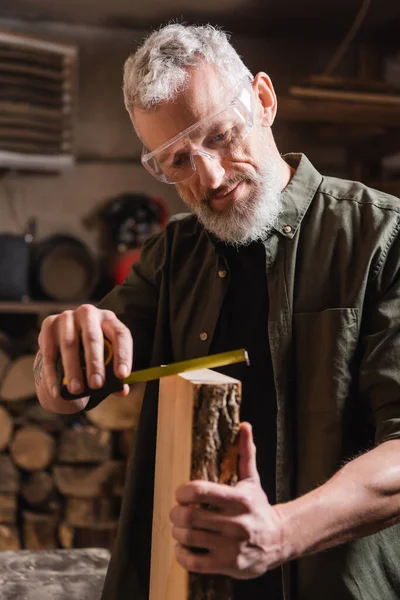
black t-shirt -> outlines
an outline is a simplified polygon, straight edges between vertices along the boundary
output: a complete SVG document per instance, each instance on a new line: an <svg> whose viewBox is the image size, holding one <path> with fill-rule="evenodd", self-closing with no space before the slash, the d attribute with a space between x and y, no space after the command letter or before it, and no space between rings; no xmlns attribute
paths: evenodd
<svg viewBox="0 0 400 600"><path fill-rule="evenodd" d="M262 243L254 243L237 249L218 242L216 246L217 252L224 255L229 266L230 280L209 353L216 353L241 348L247 349L250 360L250 366L240 363L216 369L222 373L238 379L242 382L242 399L240 419L251 423L257 451L257 464L262 486L271 504L276 502L275 470L276 454L276 398L268 337L268 295L265 262L265 249ZM283 600L280 568L268 572L259 578L248 580L235 580L234 589L234 600Z"/></svg>

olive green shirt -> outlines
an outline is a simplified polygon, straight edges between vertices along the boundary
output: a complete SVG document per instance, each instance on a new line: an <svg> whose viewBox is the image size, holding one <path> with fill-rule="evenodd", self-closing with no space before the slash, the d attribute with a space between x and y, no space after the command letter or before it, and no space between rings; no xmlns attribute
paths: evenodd
<svg viewBox="0 0 400 600"><path fill-rule="evenodd" d="M304 155L287 155L284 159L298 170L282 194L283 210L272 233L265 242L269 304L268 327L277 403L276 501L285 502L307 492L329 479L346 461L377 444L400 437L400 200L355 182L320 176ZM135 350L134 368L207 355L229 280L229 267L216 251L213 240L193 215L172 221L162 233L148 240L140 259L122 286L115 288L99 305L113 310L132 330ZM381 532L293 562L282 568L285 600L392 600L400 598L400 526L395 525ZM103 594L102 600L148 600L157 400L157 383L148 384L138 430L135 453L129 463L118 536Z"/></svg>

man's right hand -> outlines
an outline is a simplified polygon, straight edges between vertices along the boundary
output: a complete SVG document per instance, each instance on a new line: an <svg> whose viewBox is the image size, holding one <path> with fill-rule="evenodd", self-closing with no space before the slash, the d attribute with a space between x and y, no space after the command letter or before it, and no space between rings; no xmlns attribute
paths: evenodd
<svg viewBox="0 0 400 600"><path fill-rule="evenodd" d="M77 400L65 400L60 397L56 366L57 357L61 354L68 390L75 395L83 393L84 381L79 356L81 340L83 345L88 383L93 390L103 387L105 374L104 361L104 335L113 345L114 371L118 378L126 377L132 371L133 354L133 343L130 331L116 316L112 311L98 309L90 304L85 304L72 311L65 311L60 314L47 317L43 322L39 337L39 351L35 361L34 372L37 395L42 406L51 412L72 413L84 409L89 398L81 398ZM130 387L126 384L121 395L127 395Z"/></svg>

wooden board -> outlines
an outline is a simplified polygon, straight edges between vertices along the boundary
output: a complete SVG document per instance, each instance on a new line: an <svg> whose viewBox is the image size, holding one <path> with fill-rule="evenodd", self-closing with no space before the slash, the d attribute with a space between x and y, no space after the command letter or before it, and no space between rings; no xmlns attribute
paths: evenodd
<svg viewBox="0 0 400 600"><path fill-rule="evenodd" d="M203 598L216 598L220 600L232 600L231 579L226 577L189 574L176 562L174 552L175 542L170 534L171 527L169 515L175 503L175 490L182 484L192 479L201 479L230 484L236 483L237 448L241 386L239 381L212 371L206 369L161 379L160 383L153 522L150 586L150 600L199 600Z"/></svg>

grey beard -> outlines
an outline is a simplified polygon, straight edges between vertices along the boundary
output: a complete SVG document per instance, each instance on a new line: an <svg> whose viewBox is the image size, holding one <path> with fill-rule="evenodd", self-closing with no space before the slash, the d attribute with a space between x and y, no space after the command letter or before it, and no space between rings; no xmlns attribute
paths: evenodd
<svg viewBox="0 0 400 600"><path fill-rule="evenodd" d="M217 212L211 209L210 201L219 190L209 190L199 203L193 204L181 195L182 199L195 214L206 229L227 244L236 246L245 245L265 238L274 226L282 208L279 168L275 166L266 168L256 175L235 176L224 180L224 186L231 187L243 181L253 184L254 191L239 201L234 203L222 212Z"/></svg>

